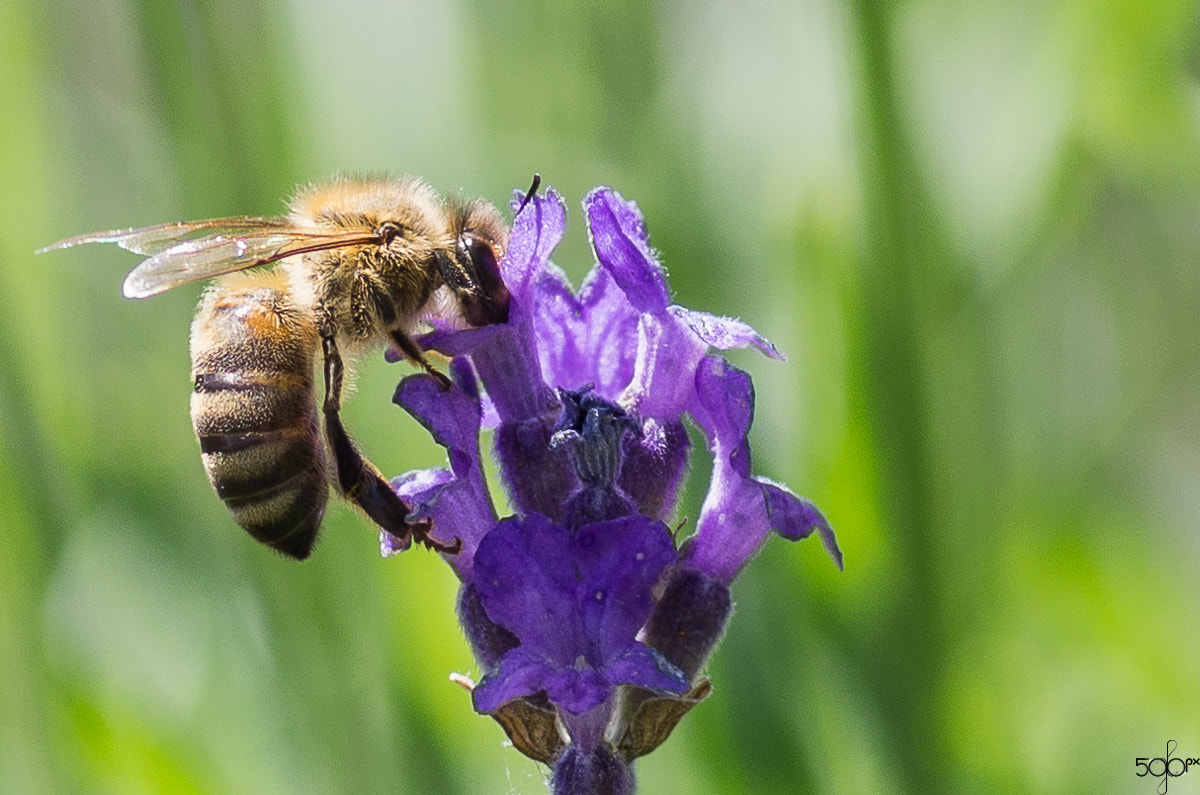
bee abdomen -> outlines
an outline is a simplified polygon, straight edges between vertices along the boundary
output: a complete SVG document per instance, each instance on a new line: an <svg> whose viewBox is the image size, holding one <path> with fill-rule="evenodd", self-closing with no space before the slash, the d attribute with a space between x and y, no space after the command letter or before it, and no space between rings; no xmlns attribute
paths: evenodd
<svg viewBox="0 0 1200 795"><path fill-rule="evenodd" d="M298 310L283 290L262 281L242 278L233 285L222 283L208 291L192 328L193 377L192 416L206 471L213 486L240 525L255 538L292 557L306 558L314 544L328 498L326 455L318 426L312 366L318 338L310 315Z"/></svg>

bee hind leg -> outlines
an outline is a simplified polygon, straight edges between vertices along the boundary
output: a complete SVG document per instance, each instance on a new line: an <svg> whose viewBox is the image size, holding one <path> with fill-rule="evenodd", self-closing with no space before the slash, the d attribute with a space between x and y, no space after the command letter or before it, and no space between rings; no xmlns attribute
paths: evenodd
<svg viewBox="0 0 1200 795"><path fill-rule="evenodd" d="M336 473L336 486L346 499L355 503L378 525L399 540L403 548L413 540L435 551L446 554L457 554L462 548L462 540L458 537L451 545L443 544L430 536L431 522L408 523L407 518L413 507L397 495L375 466L361 454L350 438L340 419L340 398L344 375L344 364L334 338L325 335L323 342L325 365L325 394L323 408L326 435L333 454Z"/></svg>

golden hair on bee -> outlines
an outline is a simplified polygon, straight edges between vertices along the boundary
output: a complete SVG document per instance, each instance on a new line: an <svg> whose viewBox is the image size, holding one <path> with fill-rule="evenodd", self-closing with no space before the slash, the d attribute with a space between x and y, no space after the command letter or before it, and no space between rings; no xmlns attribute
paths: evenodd
<svg viewBox="0 0 1200 795"><path fill-rule="evenodd" d="M148 257L127 275L122 291L128 298L146 298L184 284L216 278L200 302L191 335L193 423L211 484L239 523L255 538L295 558L306 558L314 545L331 486L381 527L404 542L418 542L446 554L456 554L462 541L434 538L429 522L409 524L410 509L352 442L339 419L347 372L342 348L357 352L391 343L448 389L449 379L434 368L413 336L423 319L434 316L476 327L507 320L509 294L500 272L509 232L495 207L487 202L443 198L421 179L403 178L337 178L298 190L287 216L246 216L167 224L77 236L46 247L42 252L89 243L112 243ZM318 407L315 373L318 354L323 364L323 396ZM240 272L278 264L271 272Z"/></svg>

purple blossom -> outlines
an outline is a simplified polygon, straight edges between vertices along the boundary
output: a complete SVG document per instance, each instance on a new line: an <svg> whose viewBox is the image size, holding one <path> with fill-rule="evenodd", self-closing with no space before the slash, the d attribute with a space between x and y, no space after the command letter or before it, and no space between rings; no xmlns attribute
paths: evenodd
<svg viewBox="0 0 1200 795"><path fill-rule="evenodd" d="M490 618L513 632L521 644L505 653L474 690L475 707L488 714L510 699L545 691L551 702L574 715L581 715L602 704L619 684L633 682L662 691L684 692L690 684L681 671L656 651L634 640L652 610L650 590L675 557L671 536L663 524L638 514L585 525L573 533L539 514L502 520L483 540L476 553L476 586Z"/></svg>
<svg viewBox="0 0 1200 795"><path fill-rule="evenodd" d="M423 343L452 356L453 389L443 392L427 376L409 376L397 388L396 401L419 419L448 451L450 467L406 473L393 484L415 507L411 520L430 521L435 539L464 542L460 554L445 556L462 582L458 613L484 674L472 693L476 710L494 716L522 752L555 767L554 785L559 792L610 786L616 791L632 791L631 762L660 744L682 716L712 690L700 673L733 612L729 586L773 531L792 541L817 533L840 568L843 561L829 524L815 507L778 483L753 475L748 437L755 405L750 377L710 351L750 346L774 359L784 357L747 324L674 305L668 284L637 207L609 188L597 188L583 201L596 264L576 294L549 257L565 231L566 209L556 190L531 199L516 218L503 272L511 297L508 323L464 331L437 329ZM690 453L685 414L705 433L713 460L712 479L694 533L678 547L663 522L674 509ZM483 475L479 431L494 427L495 453L514 517L498 518ZM386 534L380 541L385 555L403 550Z"/></svg>

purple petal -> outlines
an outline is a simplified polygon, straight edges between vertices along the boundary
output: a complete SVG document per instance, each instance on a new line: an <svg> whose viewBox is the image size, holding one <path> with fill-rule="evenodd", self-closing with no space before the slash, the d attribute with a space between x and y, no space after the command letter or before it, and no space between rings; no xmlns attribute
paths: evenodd
<svg viewBox="0 0 1200 795"><path fill-rule="evenodd" d="M506 331L508 324L494 324L479 328L469 328L463 329L434 322L434 330L420 337L418 341L423 349L437 351L447 356L453 357L471 354L479 347ZM390 361L401 361L405 357L393 348L389 348L387 356Z"/></svg>
<svg viewBox="0 0 1200 795"><path fill-rule="evenodd" d="M753 481L734 475L727 466L719 467L715 466L708 494L702 506L696 532L686 543L680 553L681 561L688 567L707 574L717 580L727 584L733 581L744 567L757 553L769 536L770 529L766 519L765 501L761 488Z"/></svg>
<svg viewBox="0 0 1200 795"><path fill-rule="evenodd" d="M452 361L451 369L456 381L455 388L443 392L432 379L422 375L405 378L397 388L394 400L416 418L447 451L452 472L429 470L406 473L395 484L399 494L414 502L414 518L433 518L433 536L443 543L451 544L456 537L462 539L463 547L460 554L446 558L464 583L472 579L472 559L479 542L496 521L495 511L485 482L479 447L480 407L469 365L462 359ZM390 551L388 539L381 537L381 550Z"/></svg>
<svg viewBox="0 0 1200 795"><path fill-rule="evenodd" d="M554 411L557 405L553 392L543 381L533 317L538 314L537 287L549 265L549 256L561 238L565 225L565 206L556 190L548 189L546 197L533 197L517 217L502 270L511 294L508 323L488 327L496 330L471 350L471 358L479 377L487 386L489 397L501 422L523 421Z"/></svg>
<svg viewBox="0 0 1200 795"><path fill-rule="evenodd" d="M468 364L459 359L452 367L452 374L457 381L455 388L444 391L437 382L425 375L410 376L402 380L394 394L393 401L404 408L428 431L437 443L452 452L452 463L454 454L478 449L480 408L475 380ZM470 461L464 461L463 466L470 466ZM456 469L456 474L466 474Z"/></svg>
<svg viewBox="0 0 1200 795"><path fill-rule="evenodd" d="M657 314L642 314L639 323L633 375L619 402L622 406L643 416L650 416L669 421L677 421L691 400L696 380L696 368L707 352L707 345L672 314L666 312Z"/></svg>
<svg viewBox="0 0 1200 795"><path fill-rule="evenodd" d="M518 422L535 418L556 411L558 403L554 392L544 382L539 361L538 348L528 307L517 299L510 303L509 322L503 331L473 350L471 358L480 379L486 385L489 397L501 422Z"/></svg>
<svg viewBox="0 0 1200 795"><path fill-rule="evenodd" d="M501 520L484 538L475 554L476 587L488 615L492 620L515 634L529 654L535 652L559 665L570 665L581 646L576 586L571 580L573 573L573 545L569 534L540 513Z"/></svg>
<svg viewBox="0 0 1200 795"><path fill-rule="evenodd" d="M560 708L575 715L580 715L588 712L606 701L616 685L595 668L585 667L581 669L565 668L558 669L548 677L545 688L549 700Z"/></svg>
<svg viewBox="0 0 1200 795"><path fill-rule="evenodd" d="M754 392L752 380L747 373L730 365L723 357L705 357L696 371L696 403L692 414L708 435L712 452L717 462L727 463L735 474L743 478L749 478L751 470L751 459L748 435L754 417Z"/></svg>
<svg viewBox="0 0 1200 795"><path fill-rule="evenodd" d="M751 477L751 460L748 436L754 413L754 390L749 376L720 357L708 357L701 363L696 376L696 398L691 414L707 435L714 460L710 486L697 523L697 531L686 543L679 556L686 566L705 573L721 582L729 583L756 554L774 528L790 540L799 540L817 529L836 564L841 565L841 554L828 524L814 506L767 479Z"/></svg>
<svg viewBox="0 0 1200 795"><path fill-rule="evenodd" d="M547 268L539 287L538 307L534 322L542 357L542 372L549 385L575 390L591 382L599 395L614 400L632 377L639 314L605 268L596 267L589 273L578 296L573 293L565 278L557 268Z"/></svg>
<svg viewBox="0 0 1200 795"><path fill-rule="evenodd" d="M635 642L607 663L601 671L590 667L560 669L550 676L545 689L550 700L556 705L574 715L582 715L604 702L615 688L623 684L631 684L658 692L682 693L690 687L690 683L683 673L660 654Z"/></svg>
<svg viewBox="0 0 1200 795"><path fill-rule="evenodd" d="M614 190L604 187L595 189L585 198L584 205L588 218L589 233L598 262L610 272L627 296L631 304L641 312L660 312L666 309L670 299L670 294L663 269L650 247L643 218L636 204L626 200Z"/></svg>
<svg viewBox="0 0 1200 795"><path fill-rule="evenodd" d="M439 490L455 480L455 475L450 469L443 467L434 467L426 469L411 470L392 479L398 494L406 499L415 498L426 492Z"/></svg>
<svg viewBox="0 0 1200 795"><path fill-rule="evenodd" d="M590 356L587 352L587 320L580 302L561 270L551 264L541 277L536 292L536 308L533 319L538 348L541 353L541 370L546 384L556 387L575 389L588 382L586 370ZM578 385L572 382L580 378Z"/></svg>
<svg viewBox="0 0 1200 795"><path fill-rule="evenodd" d="M690 688L690 681L684 673L657 651L641 645L629 647L619 655L606 663L604 670L605 677L614 684L632 684L659 692L668 692L681 693Z"/></svg>
<svg viewBox="0 0 1200 795"><path fill-rule="evenodd" d="M413 519L432 518L428 503L435 499L451 484L455 483L456 479L452 471L442 466L418 470L412 470L392 479L391 483L397 494L414 505Z"/></svg>
<svg viewBox="0 0 1200 795"><path fill-rule="evenodd" d="M615 400L632 378L640 314L619 286L609 271L597 265L590 271L581 288L579 298L587 324L585 331L585 369L588 378L584 383L594 383L596 392L607 399Z"/></svg>
<svg viewBox="0 0 1200 795"><path fill-rule="evenodd" d="M696 532L688 541L681 555L687 566L705 573L722 582L729 583L757 552L769 534L765 498L761 486L750 478L751 461L747 436L753 417L754 396L752 383L748 375L718 357L708 357L701 364L696 375L697 398L691 413L707 435L714 461L709 490L702 506Z"/></svg>
<svg viewBox="0 0 1200 795"><path fill-rule="evenodd" d="M476 686L472 693L474 708L480 713L492 713L504 703L512 699L530 695L546 689L546 683L554 673L554 669L545 660L521 647L517 647L505 653L497 664Z"/></svg>
<svg viewBox="0 0 1200 795"><path fill-rule="evenodd" d="M577 714L600 704L617 684L629 682L653 689L686 689L687 680L659 655L653 654L635 639L654 605L649 592L675 556L670 534L662 523L637 515L583 526L574 534L536 513L522 517L503 520L481 541L475 556L475 586L489 619L516 635L521 645L506 654L487 676L482 706L497 704L491 690L498 689L508 698L546 690L554 704Z"/></svg>
<svg viewBox="0 0 1200 795"><path fill-rule="evenodd" d="M632 684L659 692L683 693L691 684L681 671L655 651L634 643L601 670L588 666L559 666L522 645L504 654L497 665L479 682L472 695L476 711L490 713L509 700L545 691L551 702L574 715L581 715L605 702L616 687L622 684Z"/></svg>
<svg viewBox="0 0 1200 795"><path fill-rule="evenodd" d="M662 523L637 515L583 526L576 534L576 560L581 574L588 572L579 583L582 621L587 637L599 646L599 652L605 659L617 650L626 648L644 623L652 608L650 591L667 565L674 561L675 554L670 534Z"/></svg>
<svg viewBox="0 0 1200 795"><path fill-rule="evenodd" d="M502 266L504 280L513 296L532 305L534 289L554 250L561 240L566 227L566 207L561 195L553 188L547 188L544 196L534 196L515 218L508 248Z"/></svg>
<svg viewBox="0 0 1200 795"><path fill-rule="evenodd" d="M580 654L605 656L631 642L651 609L650 589L675 556L669 532L662 523L637 515L584 526L574 535L538 513L502 520L482 541L475 555L476 585L490 618L513 632L525 645L542 649L565 665L573 665ZM577 634L567 634L565 628L578 627Z"/></svg>
<svg viewBox="0 0 1200 795"><path fill-rule="evenodd" d="M769 357L780 360L787 359L772 343L761 336L752 327L740 320L732 318L717 316L672 304L667 310L686 324L706 345L722 350L752 346Z"/></svg>
<svg viewBox="0 0 1200 795"><path fill-rule="evenodd" d="M784 485L760 476L754 479L763 487L766 500L766 508L770 526L783 537L791 541L806 539L813 531L817 531L827 551L840 569L844 568L843 557L831 527L821 511L812 503L799 497Z"/></svg>

